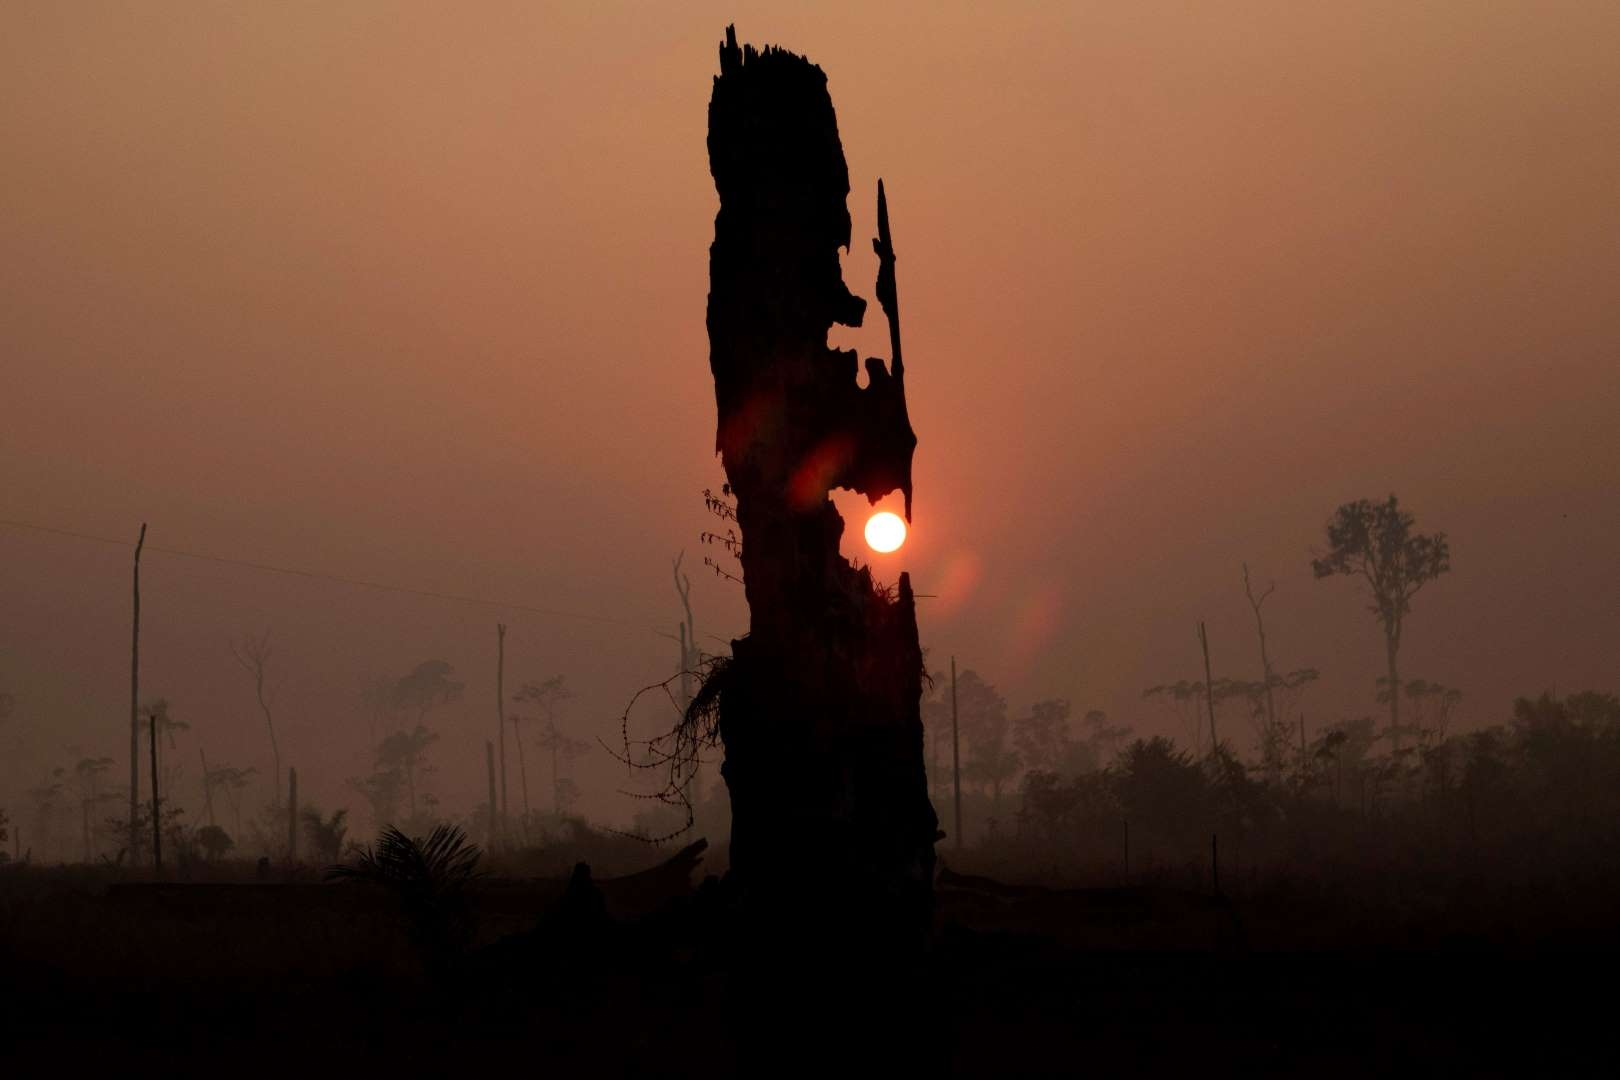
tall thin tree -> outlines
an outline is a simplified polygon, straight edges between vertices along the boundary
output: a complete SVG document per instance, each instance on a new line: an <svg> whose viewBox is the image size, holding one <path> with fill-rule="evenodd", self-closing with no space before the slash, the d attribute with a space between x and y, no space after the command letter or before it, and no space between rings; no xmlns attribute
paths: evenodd
<svg viewBox="0 0 1620 1080"><path fill-rule="evenodd" d="M496 778L494 756L494 743L486 739L486 760L488 779L488 801L489 819L488 838L491 851L496 850L498 844L500 815L498 809L496 790Z"/></svg>
<svg viewBox="0 0 1620 1080"><path fill-rule="evenodd" d="M1443 532L1427 535L1414 532L1415 516L1401 508L1394 493L1385 501L1377 504L1365 499L1342 504L1325 526L1329 548L1327 555L1312 558L1312 570L1317 579L1340 575L1365 578L1373 598L1370 608L1384 632L1386 649L1389 725L1392 749L1400 751L1400 684L1398 661L1405 618L1411 611L1411 599L1426 585L1450 569L1448 540Z"/></svg>
<svg viewBox="0 0 1620 1080"><path fill-rule="evenodd" d="M956 658L951 656L951 695L953 774L955 848L959 853L963 847L959 719Z"/></svg>
<svg viewBox="0 0 1620 1080"><path fill-rule="evenodd" d="M1277 722L1273 691L1274 677L1268 654L1266 632L1262 609L1264 602L1275 589L1275 583L1270 583L1257 598L1252 585L1248 566L1246 562L1242 564L1245 593L1256 621L1260 655L1262 662L1262 676L1264 684L1264 697L1268 730L1275 729Z"/></svg>
<svg viewBox="0 0 1620 1080"><path fill-rule="evenodd" d="M270 632L267 628L258 638L248 633L240 642L228 641L231 653L241 667L253 678L257 702L267 725L273 756L273 769L271 784L273 806L280 803L280 766L279 747L274 726L271 708L276 695L276 687L267 683L268 664L273 654L270 644Z"/></svg>
<svg viewBox="0 0 1620 1080"><path fill-rule="evenodd" d="M1207 703L1209 724L1211 735L1211 755L1217 755L1220 749L1217 735L1212 674L1206 628L1204 622L1198 621L1198 635L1202 651L1205 673L1205 698Z"/></svg>
<svg viewBox="0 0 1620 1080"><path fill-rule="evenodd" d="M139 642L140 620L140 559L148 525L142 522L134 555L133 582L132 655L130 711L130 779L129 802L129 854L132 864L139 848L138 803L139 773Z"/></svg>
<svg viewBox="0 0 1620 1080"><path fill-rule="evenodd" d="M159 715L156 711L150 717L151 812L154 855L154 870L162 872L160 799L158 767L158 737Z"/></svg>
<svg viewBox="0 0 1620 1080"><path fill-rule="evenodd" d="M298 813L298 781L296 768L290 766L288 770L288 819L289 863L297 864Z"/></svg>
<svg viewBox="0 0 1620 1080"><path fill-rule="evenodd" d="M509 812L507 790L505 727L504 668L504 642L507 630L505 623L497 623L497 726L500 761L500 795L499 810L497 815L492 798L491 815L498 818L499 824L497 834L500 843L504 843L509 824Z"/></svg>

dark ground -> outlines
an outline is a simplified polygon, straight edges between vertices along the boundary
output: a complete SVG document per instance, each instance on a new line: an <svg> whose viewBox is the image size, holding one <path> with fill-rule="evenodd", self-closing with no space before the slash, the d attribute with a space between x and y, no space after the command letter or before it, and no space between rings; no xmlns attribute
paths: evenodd
<svg viewBox="0 0 1620 1080"><path fill-rule="evenodd" d="M478 940L443 977L428 978L394 898L365 886L305 882L110 883L92 870L9 867L0 886L6 1060L18 1076L131 1070L125 1075L469 1074L503 1065L566 1075L759 1075L755 1054L775 1072L864 1072L884 1064L869 1038L886 1033L901 1053L890 1074L984 1076L1029 1073L1120 1075L1614 1075L1617 1062L1614 972L1620 946L1611 904L1571 883L1514 891L1480 885L1415 899L1279 885L1232 899L1155 885L1066 891L1003 887L984 878L942 875L937 934L930 954L904 971L853 970L839 962L815 975L770 949L741 947L728 936L726 891L714 884L683 896L681 883L658 871L599 883L600 908L563 899L562 881L487 879L477 897Z"/></svg>

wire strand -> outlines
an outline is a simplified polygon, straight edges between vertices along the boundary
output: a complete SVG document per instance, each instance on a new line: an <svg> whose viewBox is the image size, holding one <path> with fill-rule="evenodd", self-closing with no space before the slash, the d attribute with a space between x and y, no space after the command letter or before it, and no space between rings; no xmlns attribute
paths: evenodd
<svg viewBox="0 0 1620 1080"><path fill-rule="evenodd" d="M627 627L657 634L657 630L644 624L604 615L597 615L464 595L445 593L245 560L236 559L148 544L145 550L184 558L360 587L428 598L493 607L548 616L592 621ZM11 519L0 519L0 525L125 547L131 546L131 541Z"/></svg>

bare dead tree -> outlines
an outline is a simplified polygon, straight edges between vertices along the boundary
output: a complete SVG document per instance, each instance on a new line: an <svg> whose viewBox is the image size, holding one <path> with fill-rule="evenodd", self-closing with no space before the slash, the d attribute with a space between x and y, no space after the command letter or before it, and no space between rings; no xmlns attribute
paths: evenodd
<svg viewBox="0 0 1620 1080"><path fill-rule="evenodd" d="M148 526L143 521L134 553L133 580L132 654L130 713L130 774L129 797L129 852L132 863L139 849L138 812L139 766L139 655L140 606L140 559Z"/></svg>
<svg viewBox="0 0 1620 1080"><path fill-rule="evenodd" d="M273 773L271 779L272 805L280 805L280 757L271 708L279 688L269 682L267 675L269 662L274 653L270 645L270 632L267 628L263 633L256 637L251 634L244 635L241 641L228 641L228 646L236 662L253 678L256 700L267 725L273 756Z"/></svg>
<svg viewBox="0 0 1620 1080"><path fill-rule="evenodd" d="M1272 690L1274 676L1267 649L1267 640L1262 608L1265 601L1275 590L1275 582L1270 583L1257 599L1253 588L1247 562L1242 564L1245 593L1256 621L1260 655L1262 662L1262 677L1265 687L1266 718L1268 729L1275 728L1277 722L1274 696Z"/></svg>
<svg viewBox="0 0 1620 1080"><path fill-rule="evenodd" d="M502 623L497 623L497 722L499 753L499 809L495 807L493 791L491 797L491 815L498 823L498 827L492 829L490 842L493 850L504 841L509 819L506 764L504 674L504 643L507 627Z"/></svg>
<svg viewBox="0 0 1620 1080"><path fill-rule="evenodd" d="M528 839L528 832L531 813L526 773L526 758L521 733L521 725L526 718L513 712L509 718L513 727L520 769L520 786L523 802L523 812L521 834L525 843Z"/></svg>
<svg viewBox="0 0 1620 1080"><path fill-rule="evenodd" d="M1204 624L1201 620L1198 624L1198 636L1202 650L1205 673L1205 698L1208 709L1209 726L1211 733L1211 755L1219 755L1220 746L1216 730L1215 703L1207 634Z"/></svg>
<svg viewBox="0 0 1620 1080"><path fill-rule="evenodd" d="M548 721L542 728L537 740L539 746L550 752L553 790L553 812L560 819L564 812L563 781L561 766L563 761L571 761L589 751L590 744L572 738L563 733L554 721Z"/></svg>

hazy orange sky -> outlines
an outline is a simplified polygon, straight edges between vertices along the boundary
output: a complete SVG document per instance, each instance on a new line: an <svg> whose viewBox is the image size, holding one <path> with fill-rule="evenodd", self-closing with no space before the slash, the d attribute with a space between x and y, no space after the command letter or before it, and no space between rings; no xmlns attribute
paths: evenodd
<svg viewBox="0 0 1620 1080"><path fill-rule="evenodd" d="M493 623L509 622L508 684L561 671L577 687L574 733L614 737L623 700L674 667L672 555L686 549L700 631L726 638L747 624L738 588L701 574L702 489L719 485L703 308L716 198L706 164L706 107L722 31L806 53L827 71L853 183L850 286L871 297L875 181L890 191L917 451L915 533L899 555L873 558L880 577L914 571L924 646L979 670L1020 705L1057 694L1158 732L1175 726L1141 689L1200 670L1194 623L1207 620L1216 675L1259 672L1239 564L1278 584L1267 610L1275 664L1323 670L1305 705L1312 724L1371 710L1382 642L1354 584L1311 581L1309 555L1337 503L1392 492L1452 541L1454 571L1420 595L1404 647L1404 672L1463 688L1465 725L1503 720L1514 694L1620 686L1620 6L1590 3L1459 3L1163 3L802 5L8 3L0 13L0 388L0 517L131 540L144 519L153 545L607 617L597 622L386 593L149 553L144 574L143 687L168 698L215 759L269 769L268 746L225 637L268 627L280 643L282 752L324 806L368 766L360 685L441 656L468 681L468 699L440 715L439 783L457 813L481 797L482 740L494 733ZM0 526L0 684L19 704L0 729L0 807L82 753L126 754L129 549ZM604 753L578 766L589 814L628 819ZM878 318L834 342L887 353Z"/></svg>

